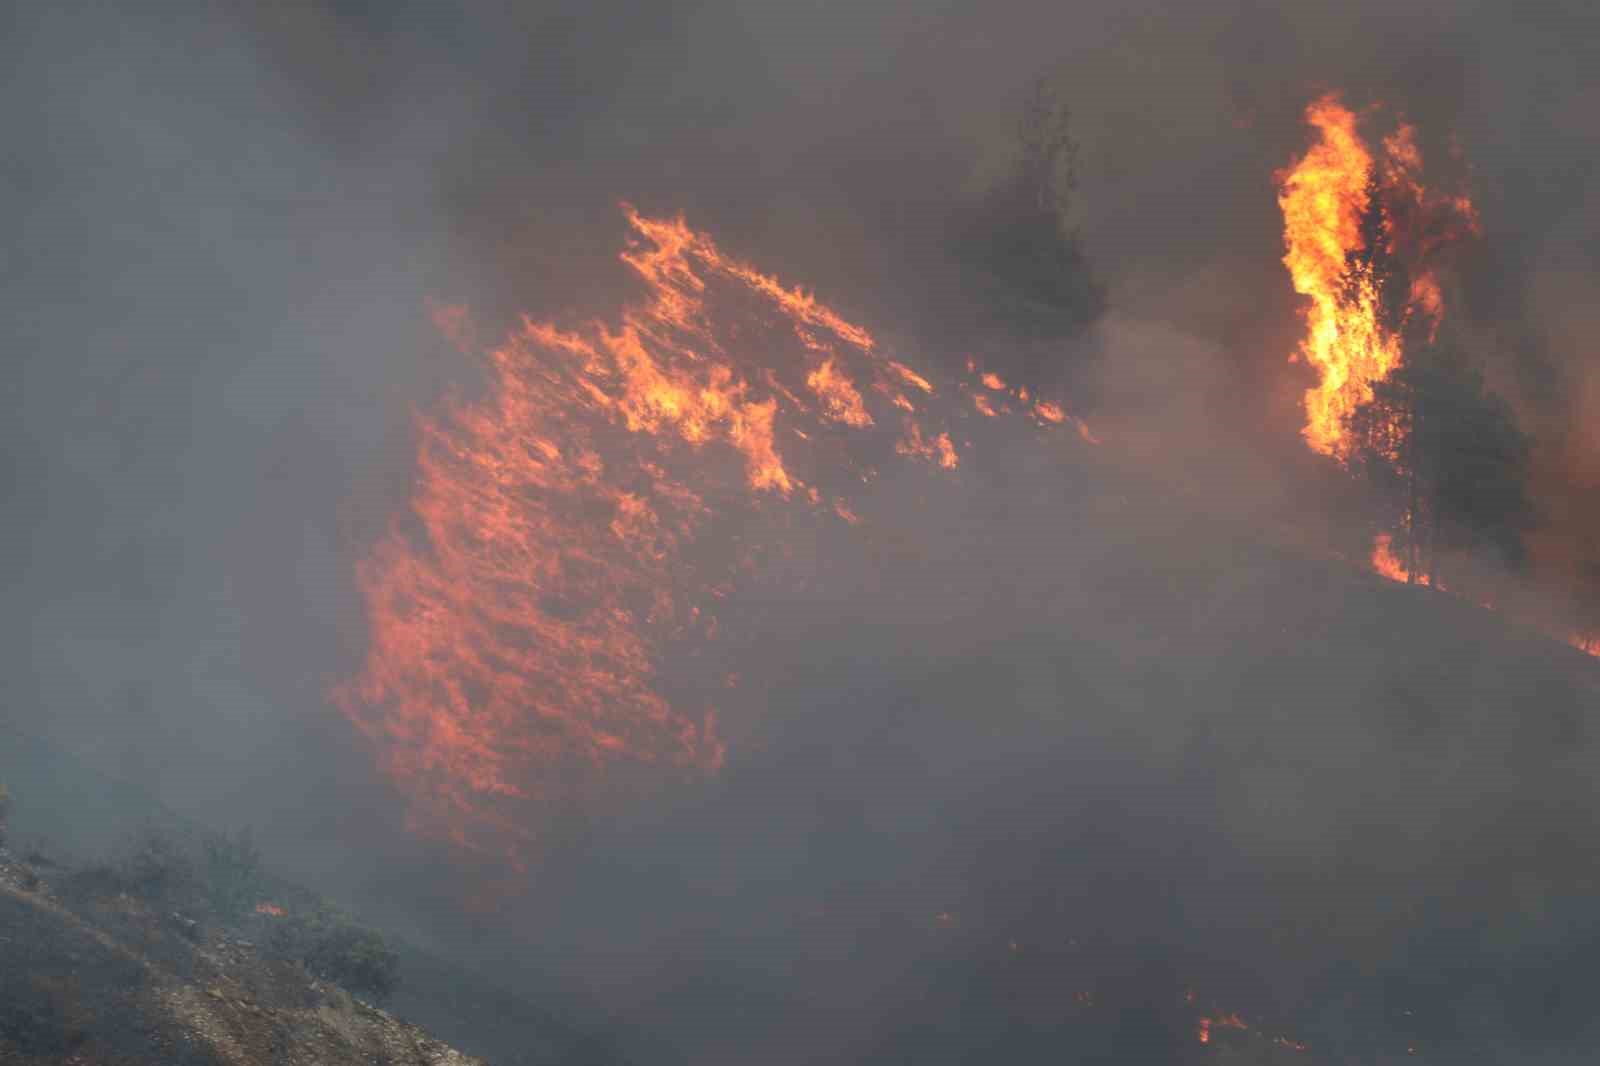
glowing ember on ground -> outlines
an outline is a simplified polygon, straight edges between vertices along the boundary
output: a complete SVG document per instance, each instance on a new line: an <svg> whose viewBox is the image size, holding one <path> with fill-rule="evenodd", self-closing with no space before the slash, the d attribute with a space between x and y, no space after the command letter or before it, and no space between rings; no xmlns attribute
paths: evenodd
<svg viewBox="0 0 1600 1066"><path fill-rule="evenodd" d="M1251 1027L1236 1014L1229 1013L1208 1017L1202 1017L1197 1024L1196 1036L1199 1043L1208 1044L1212 1042L1214 1029L1230 1029L1244 1031Z"/></svg>
<svg viewBox="0 0 1600 1066"><path fill-rule="evenodd" d="M995 372L981 370L977 360L968 358L967 370L987 392L973 392L969 398L975 410L983 416L992 418L1015 413L1025 414L1040 425L1060 425L1070 421L1081 440L1094 446L1101 443L1082 419L1067 414L1060 404L1037 398L1024 386L1012 387ZM987 393L1001 394L992 396Z"/></svg>
<svg viewBox="0 0 1600 1066"><path fill-rule="evenodd" d="M1038 417L1047 421L1058 424L1064 421L1066 416L1063 410L1057 405L1046 402L1037 403L1034 410Z"/></svg>
<svg viewBox="0 0 1600 1066"><path fill-rule="evenodd" d="M263 901L257 903L254 910L256 914L271 917L280 918L286 916L286 911L281 907L270 902Z"/></svg>

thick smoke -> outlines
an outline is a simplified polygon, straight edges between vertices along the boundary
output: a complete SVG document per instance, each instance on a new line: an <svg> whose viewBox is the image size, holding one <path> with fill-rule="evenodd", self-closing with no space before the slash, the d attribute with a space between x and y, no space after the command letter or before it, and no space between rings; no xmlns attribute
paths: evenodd
<svg viewBox="0 0 1600 1066"><path fill-rule="evenodd" d="M196 6L19 10L5 36L8 252L0 314L9 368L5 721L222 828L250 824L282 867L564 1009L610 1015L637 1061L1196 1061L1195 1012L1226 1009L1331 1055L1586 1061L1600 930L1583 840L1595 811L1594 690L1575 655L1474 612L1379 588L1334 560L1347 501L1296 438L1304 370L1286 364L1298 332L1271 175L1304 145L1303 103L1327 87L1408 115L1445 159L1457 143L1486 225L1460 307L1500 386L1547 441L1540 496L1562 521L1535 549L1575 570L1596 537L1592 289L1600 240L1593 187L1600 20L1589 3L1029 3L606 3ZM748 590L726 626L743 676L728 769L711 783L658 786L651 799L547 813L549 849L526 878L471 867L404 831L404 805L324 695L357 664L365 639L352 568L409 498L412 413L482 380L427 324L428 300L469 304L491 335L521 314L607 315L627 297L617 200L687 216L730 250L819 294L923 362L960 367L926 323L953 283L939 260L948 220L1008 167L1017 113L1041 74L1070 106L1081 155L1073 218L1111 306L1099 323L1059 346L1051 387L1108 442L1099 448L983 427L958 481L879 484L861 507L871 533L817 541Z"/></svg>

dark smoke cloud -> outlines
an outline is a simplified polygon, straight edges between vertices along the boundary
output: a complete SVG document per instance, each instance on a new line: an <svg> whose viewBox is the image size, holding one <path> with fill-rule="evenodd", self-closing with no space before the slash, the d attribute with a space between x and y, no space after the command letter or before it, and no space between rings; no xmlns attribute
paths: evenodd
<svg viewBox="0 0 1600 1066"><path fill-rule="evenodd" d="M406 930L561 1002L606 1005L647 1060L1186 1061L1198 1051L1172 997L1191 984L1226 1007L1283 1020L1283 1031L1374 1060L1410 1036L1429 1054L1585 1061L1600 919L1592 906L1593 691L1554 649L1466 611L1448 614L1304 557L1264 531L1295 511L1340 509L1295 437L1301 371L1284 362L1298 332L1270 176L1305 144L1299 111L1325 87L1412 117L1441 163L1456 138L1486 225L1460 308L1526 420L1560 442L1550 492L1596 462L1593 292L1600 238L1593 194L1600 32L1592 3L889 3L605 3L31 6L12 12L4 39L7 236L0 319L6 349L4 718L218 826L253 823L276 861ZM687 214L729 248L945 361L920 314L949 284L933 259L949 213L1004 170L1027 87L1042 73L1071 107L1082 156L1074 222L1111 295L1107 319L1060 351L1062 388L1122 449L1110 456L992 432L954 491L891 484L865 505L881 539L816 546L809 596L773 580L750 593L737 639L751 698L729 770L710 784L666 786L656 803L563 814L548 858L486 911L461 906L476 876L403 832L401 805L323 692L353 668L364 638L351 567L408 497L411 413L476 377L426 326L427 299L467 302L492 331L519 312L609 314L626 295L616 200ZM1067 1034L1057 1004L1081 990L1121 1022ZM1594 509L1572 498L1568 541L1584 542Z"/></svg>

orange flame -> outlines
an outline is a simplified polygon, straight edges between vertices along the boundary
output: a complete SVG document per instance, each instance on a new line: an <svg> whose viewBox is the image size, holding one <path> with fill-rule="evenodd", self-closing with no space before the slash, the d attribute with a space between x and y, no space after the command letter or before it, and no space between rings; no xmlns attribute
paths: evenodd
<svg viewBox="0 0 1600 1066"><path fill-rule="evenodd" d="M1375 537L1371 560L1372 570L1389 580L1401 583L1407 583L1409 579L1409 571L1404 561L1392 553L1392 538L1387 534L1380 534Z"/></svg>
<svg viewBox="0 0 1600 1066"><path fill-rule="evenodd" d="M521 803L573 785L574 772L618 762L711 771L726 752L712 709L668 696L658 670L670 645L716 638L716 606L762 549L746 537L731 543L715 519L735 508L790 506L834 514L850 527L863 521L833 486L859 485L877 469L868 459L891 452L953 471L960 461L948 429L927 423L905 392L935 403L938 391L925 375L880 353L874 337L807 294L723 254L711 239L678 219L651 219L624 205L632 237L621 259L646 283L646 300L623 310L618 322L572 329L530 320L487 355L488 389L482 401L454 400L418 420L417 475L408 521L397 521L357 569L370 629L363 670L331 693L336 705L377 748L383 768L412 798L413 825L475 847L505 844L514 852L535 837ZM434 313L442 333L466 345L474 334L464 308L440 307ZM721 672L689 691L727 692Z"/></svg>
<svg viewBox="0 0 1600 1066"><path fill-rule="evenodd" d="M1247 1030L1251 1027L1236 1014L1228 1013L1210 1017L1203 1017L1199 1019L1195 1035L1199 1044L1209 1044L1213 1041L1213 1029L1224 1029Z"/></svg>
<svg viewBox="0 0 1600 1066"><path fill-rule="evenodd" d="M1381 169L1357 129L1357 117L1332 93L1308 105L1305 121L1317 131L1318 142L1278 177L1286 247L1284 259L1296 291L1310 300L1305 310L1306 332L1296 354L1314 369L1319 381L1305 393L1306 424L1302 432L1309 446L1323 454L1343 459L1347 444L1345 422L1354 410L1372 399L1374 383L1384 380L1403 360L1402 342L1393 323L1385 324L1381 296L1371 267L1351 256L1367 249L1361 223L1375 189L1382 198L1384 252L1403 254L1414 270L1405 316L1422 315L1434 335L1443 313L1443 292L1429 261L1439 249L1479 229L1476 211L1467 196L1436 197L1421 183L1422 157L1412 125L1402 123L1384 139Z"/></svg>
<svg viewBox="0 0 1600 1066"><path fill-rule="evenodd" d="M254 909L255 913L260 915L278 918L284 917L287 913L282 907L270 902L263 901L257 903Z"/></svg>
<svg viewBox="0 0 1600 1066"><path fill-rule="evenodd" d="M1370 277L1356 279L1353 296L1344 294L1348 255L1362 247L1361 216L1367 208L1373 160L1357 132L1355 116L1332 93L1310 104L1305 120L1318 131L1319 141L1280 178L1279 205L1284 217L1287 252L1284 258L1296 291L1312 301L1306 310L1306 334L1298 352L1317 373L1320 381L1305 393L1306 425L1302 433L1312 449L1327 455L1339 455L1344 432L1343 422L1357 406L1371 398L1371 383L1387 376L1400 359L1399 340L1382 329L1378 315L1378 296Z"/></svg>
<svg viewBox="0 0 1600 1066"><path fill-rule="evenodd" d="M935 390L929 381L909 368L894 360L889 360L886 365L901 381L926 393L931 393Z"/></svg>
<svg viewBox="0 0 1600 1066"><path fill-rule="evenodd" d="M924 440L921 430L914 422L908 425L908 435L895 446L898 454L913 456L937 460L939 466L946 469L956 469L960 463L954 446L947 432L943 432L931 440Z"/></svg>
<svg viewBox="0 0 1600 1066"><path fill-rule="evenodd" d="M997 397L981 392L973 392L969 397L976 411L985 417L993 418L1019 411L1030 416L1038 425L1059 425L1070 421L1083 441L1096 446L1102 443L1081 419L1068 415L1061 404L1033 396L1025 386L1011 387L997 372L981 370L976 359L970 357L967 361L968 373L975 376L979 384L990 393L1003 394ZM1011 400L1016 401L1021 407L1012 407Z"/></svg>
<svg viewBox="0 0 1600 1066"><path fill-rule="evenodd" d="M873 419L866 410L859 392L848 378L836 370L835 361L829 357L807 376L806 382L822 401L824 412L830 419L856 427L866 427L873 425Z"/></svg>

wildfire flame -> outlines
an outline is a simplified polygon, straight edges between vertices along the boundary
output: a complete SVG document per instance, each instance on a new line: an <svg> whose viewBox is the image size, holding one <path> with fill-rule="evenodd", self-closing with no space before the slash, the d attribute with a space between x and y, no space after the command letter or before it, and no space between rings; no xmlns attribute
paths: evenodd
<svg viewBox="0 0 1600 1066"><path fill-rule="evenodd" d="M1381 167L1359 132L1357 115L1330 93L1309 104L1305 120L1317 133L1317 142L1278 177L1286 247L1284 259L1296 291L1310 300L1305 310L1306 332L1296 354L1317 373L1317 383L1305 392L1305 441L1319 453L1343 459L1346 445L1346 420L1359 406L1371 400L1373 384L1388 377L1404 358L1402 339L1395 323L1385 321L1382 294L1369 262L1360 261L1356 253L1369 251L1362 223L1370 208L1381 207L1383 251L1401 254L1414 269L1405 316L1425 320L1432 336L1444 311L1443 291L1428 261L1441 248L1478 229L1476 210L1466 196L1437 197L1421 182L1422 158L1412 126L1402 123L1382 141Z"/></svg>
<svg viewBox="0 0 1600 1066"><path fill-rule="evenodd" d="M1213 1016L1202 1016L1197 1023L1196 1037L1198 1042L1202 1044L1212 1043L1213 1029L1230 1029L1242 1031L1249 1030L1250 1026L1235 1013L1224 1013Z"/></svg>
<svg viewBox="0 0 1600 1066"><path fill-rule="evenodd" d="M1023 412L1039 425L1059 425L1070 422L1084 442L1098 446L1101 442L1081 418L1068 415L1061 405L1033 396L1024 386L1012 387L998 374L981 369L976 359L968 358L967 370L986 391L975 391L969 396L974 409L981 415L991 418Z"/></svg>
<svg viewBox="0 0 1600 1066"><path fill-rule="evenodd" d="M1370 283L1358 284L1353 301L1342 293L1349 253L1362 247L1361 216L1367 208L1373 160L1356 129L1356 116L1330 94L1309 105L1305 120L1318 131L1318 142L1280 178L1279 205L1284 217L1287 252L1284 258L1296 291L1312 301L1305 311L1307 332L1298 352L1318 374L1319 382L1304 395L1307 420L1303 433L1310 447L1324 454L1335 455L1343 433L1343 421L1357 404L1371 397L1371 381L1385 377L1400 359L1397 341L1380 330L1377 314L1377 296Z"/></svg>
<svg viewBox="0 0 1600 1066"><path fill-rule="evenodd" d="M1375 537L1371 561L1372 570L1388 580L1406 584L1409 579L1409 571L1404 561L1392 552L1392 538L1387 534L1380 534Z"/></svg>
<svg viewBox="0 0 1600 1066"><path fill-rule="evenodd" d="M1582 633L1571 633L1568 638L1568 643L1573 647L1591 656L1600 658L1600 635L1589 635Z"/></svg>
<svg viewBox="0 0 1600 1066"><path fill-rule="evenodd" d="M724 690L725 673L685 697L669 697L659 669L669 646L716 637L716 605L758 561L762 546L727 530L719 515L793 507L848 528L864 521L844 494L899 456L953 472L961 460L947 423L959 414L924 374L882 353L873 335L803 292L730 257L682 219L648 218L624 204L631 240L620 258L646 284L646 299L623 310L617 323L568 328L530 319L487 355L488 389L482 401L453 400L417 421L417 474L408 521L396 521L357 570L369 622L369 648L360 674L333 690L334 702L378 750L384 770L411 795L414 825L474 847L533 839L521 802L540 798L579 771L618 762L711 771L722 763L726 751L707 692ZM434 314L440 332L469 348L473 331L465 309L446 306ZM1040 423L1066 418L1057 406L1039 406Z"/></svg>
<svg viewBox="0 0 1600 1066"><path fill-rule="evenodd" d="M1370 562L1373 571L1388 580L1403 584L1410 583L1409 571L1404 560L1395 555L1392 550L1392 538L1387 534L1380 534L1375 537ZM1600 635L1593 635L1582 632L1571 632L1563 635L1559 629L1537 619L1524 617L1522 621L1539 629L1553 638L1564 640L1569 646L1592 657L1600 658ZM1429 575L1423 574L1417 583L1444 591L1450 591L1445 585L1435 582ZM1495 610L1495 604L1482 601L1479 605L1488 610Z"/></svg>

